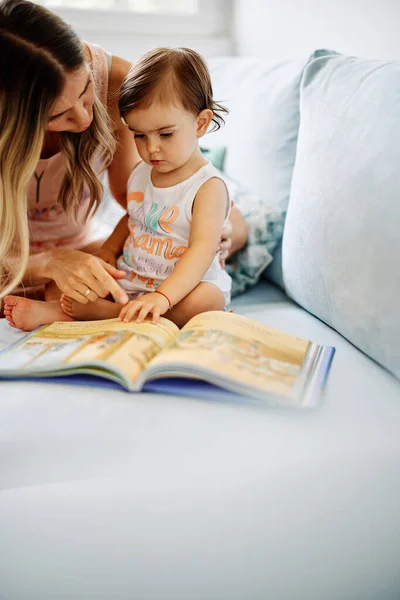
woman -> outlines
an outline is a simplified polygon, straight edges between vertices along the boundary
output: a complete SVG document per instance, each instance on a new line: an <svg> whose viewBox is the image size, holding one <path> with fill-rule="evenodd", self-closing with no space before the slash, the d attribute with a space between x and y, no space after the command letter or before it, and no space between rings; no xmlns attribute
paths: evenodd
<svg viewBox="0 0 400 600"><path fill-rule="evenodd" d="M96 250L90 240L91 217L102 198L101 176L107 170L110 191L119 203L125 205L127 179L138 157L132 136L119 117L118 104L119 88L130 67L130 63L120 58L108 55L99 47L81 43L74 31L60 18L42 7L26 0L4 0L0 4L0 53L7 58L0 63L0 297L4 297L21 284L30 287L46 284L45 293L48 300L56 286L65 294L84 304L110 294L121 303L128 301L126 295L115 280L125 275L99 258L88 254ZM222 248L225 252L238 250L246 242L247 228L238 210L232 212L233 235L231 243L229 230ZM35 309L34 301L27 298L15 298L13 321L17 327L24 314Z"/></svg>

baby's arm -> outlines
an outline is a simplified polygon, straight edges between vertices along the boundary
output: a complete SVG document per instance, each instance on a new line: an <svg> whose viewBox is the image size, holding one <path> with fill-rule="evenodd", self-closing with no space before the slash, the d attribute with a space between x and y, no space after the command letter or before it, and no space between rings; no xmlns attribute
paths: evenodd
<svg viewBox="0 0 400 600"><path fill-rule="evenodd" d="M222 180L216 178L212 178L202 185L197 193L193 206L192 221L188 248L180 259L176 262L174 270L171 274L158 288L158 292L146 294L124 306L120 315L120 320L129 321L138 313L137 321L141 323L147 314L152 313L154 322L169 309L168 299L173 306L177 304L191 292L201 281L213 261L220 240L222 227L226 217L229 201L226 187Z"/></svg>
<svg viewBox="0 0 400 600"><path fill-rule="evenodd" d="M227 215L227 209L229 202L226 186L223 181L217 178L212 178L202 185L197 193L193 206L192 220L188 248L176 264L173 273L159 286L158 290L170 298L171 304L175 305L192 291L200 282L212 263L220 240L223 224Z"/></svg>
<svg viewBox="0 0 400 600"><path fill-rule="evenodd" d="M129 234L128 223L129 215L125 214L120 220L113 231L101 247L97 254L97 256L101 258L106 262L115 266L117 258L122 252L125 241Z"/></svg>

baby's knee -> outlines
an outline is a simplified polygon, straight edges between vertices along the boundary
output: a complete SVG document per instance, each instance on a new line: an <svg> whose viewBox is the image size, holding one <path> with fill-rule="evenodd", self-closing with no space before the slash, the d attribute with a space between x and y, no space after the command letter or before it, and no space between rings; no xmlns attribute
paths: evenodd
<svg viewBox="0 0 400 600"><path fill-rule="evenodd" d="M164 315L169 318L180 328L184 326L192 318L204 312L219 310L224 310L225 306L225 301L223 293L217 287L212 284L204 282L200 284L174 308L171 312Z"/></svg>
<svg viewBox="0 0 400 600"><path fill-rule="evenodd" d="M224 310L225 306L225 299L221 290L214 285L209 283L201 283L190 295L188 298L190 305L191 312L194 314L198 314L209 311L218 310Z"/></svg>

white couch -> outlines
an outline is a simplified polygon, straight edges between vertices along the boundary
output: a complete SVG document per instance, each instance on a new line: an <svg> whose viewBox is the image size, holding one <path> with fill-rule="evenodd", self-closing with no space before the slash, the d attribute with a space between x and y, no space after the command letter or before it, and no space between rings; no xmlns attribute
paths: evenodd
<svg viewBox="0 0 400 600"><path fill-rule="evenodd" d="M400 383L393 375L320 320L293 302L284 292L270 282L263 281L233 302L237 312L293 333L337 348L321 405L311 411L264 409L156 395L131 395L122 391L40 383L0 382L0 598L6 600L111 600L229 600L369 600L399 598L400 502ZM21 336L0 321L0 348ZM229 152L249 153L238 141L238 148L229 144Z"/></svg>

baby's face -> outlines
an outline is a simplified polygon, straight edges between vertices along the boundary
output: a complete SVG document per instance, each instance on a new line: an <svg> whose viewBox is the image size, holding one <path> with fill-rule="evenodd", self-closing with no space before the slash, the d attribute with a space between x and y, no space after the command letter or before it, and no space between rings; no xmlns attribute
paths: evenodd
<svg viewBox="0 0 400 600"><path fill-rule="evenodd" d="M136 109L130 112L124 117L129 128L133 133L139 154L145 162L161 173L167 173L181 167L191 158L198 147L198 125L196 116L181 107L154 103L147 108Z"/></svg>

